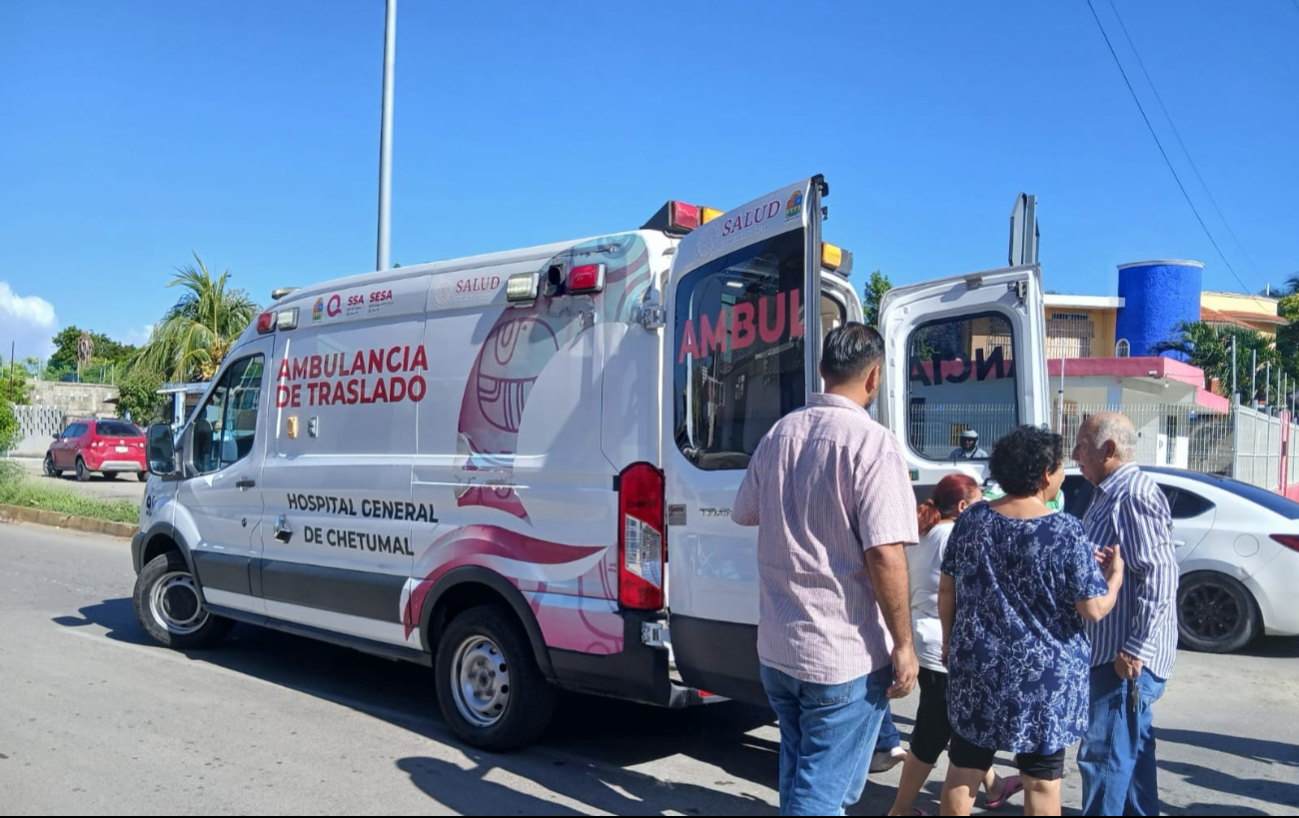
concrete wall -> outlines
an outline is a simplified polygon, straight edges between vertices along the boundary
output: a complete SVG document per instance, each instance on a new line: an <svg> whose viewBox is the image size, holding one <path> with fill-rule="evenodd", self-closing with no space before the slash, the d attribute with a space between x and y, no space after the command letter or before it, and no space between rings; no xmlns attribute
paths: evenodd
<svg viewBox="0 0 1299 818"><path fill-rule="evenodd" d="M41 381L34 384L31 405L14 407L20 430L20 441L9 454L15 456L43 456L47 450L54 434L62 431L71 419L92 417L109 418L116 416L116 404L105 402L117 399L119 392L116 386Z"/></svg>
<svg viewBox="0 0 1299 818"><path fill-rule="evenodd" d="M9 454L16 456L29 456L36 457L43 456L48 449L54 435L62 431L65 426L65 417L62 411L56 407L19 405L13 408L19 427L19 442Z"/></svg>
<svg viewBox="0 0 1299 818"><path fill-rule="evenodd" d="M92 417L116 417L116 405L105 401L116 400L119 394L118 387L106 385L42 381L34 384L31 404L35 406L49 406L59 408L66 416Z"/></svg>

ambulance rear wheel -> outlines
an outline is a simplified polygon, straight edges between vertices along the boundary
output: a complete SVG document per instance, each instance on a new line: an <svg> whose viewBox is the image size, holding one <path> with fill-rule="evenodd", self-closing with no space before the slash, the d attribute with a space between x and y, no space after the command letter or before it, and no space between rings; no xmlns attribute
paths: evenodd
<svg viewBox="0 0 1299 818"><path fill-rule="evenodd" d="M549 725L558 693L546 680L538 668L525 632L515 617L500 608L484 606L469 609L452 620L438 644L435 666L437 692L441 711L447 724L461 740L488 751L499 752L520 748L536 741Z"/></svg>
<svg viewBox="0 0 1299 818"><path fill-rule="evenodd" d="M204 606L199 588L180 552L170 551L154 558L141 569L134 590L134 607L138 621L149 637L161 645L181 650L206 648L214 645L227 635L234 624L231 620L211 614Z"/></svg>

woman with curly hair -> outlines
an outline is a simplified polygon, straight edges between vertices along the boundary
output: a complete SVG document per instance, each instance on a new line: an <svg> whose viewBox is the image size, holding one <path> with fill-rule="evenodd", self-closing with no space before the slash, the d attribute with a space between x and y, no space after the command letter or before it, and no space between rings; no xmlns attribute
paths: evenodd
<svg viewBox="0 0 1299 818"><path fill-rule="evenodd" d="M969 815L978 788L999 750L1013 752L1019 768L1026 815L1060 815L1060 787L1066 747L1078 742L1087 731L1091 648L1082 623L1101 620L1114 606L1123 576L1123 563L1116 546L1099 551L1086 538L1079 520L1050 510L1046 504L1057 496L1063 480L1063 441L1059 435L1028 425L1015 428L995 445L990 462L991 474L1007 495L991 503L981 502L966 510L956 522L941 563L939 608L948 678L948 713L953 734L948 752L950 764L942 795L943 815Z"/></svg>

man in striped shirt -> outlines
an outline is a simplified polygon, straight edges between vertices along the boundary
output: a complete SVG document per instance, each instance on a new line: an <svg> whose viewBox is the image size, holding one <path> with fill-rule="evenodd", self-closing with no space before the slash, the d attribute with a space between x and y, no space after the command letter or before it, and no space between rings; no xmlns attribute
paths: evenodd
<svg viewBox="0 0 1299 818"><path fill-rule="evenodd" d="M1177 643L1176 604L1178 569L1171 533L1171 518L1166 498L1153 480L1133 463L1137 435L1131 421L1118 413L1107 413L1088 417L1079 431L1073 456L1096 489L1083 521L1089 540L1099 548L1118 543L1127 565L1124 583L1114 610L1100 622L1086 625L1094 648L1091 687L1090 727L1077 756L1083 783L1083 815L1159 815L1159 803L1152 706L1161 696L1174 667Z"/></svg>
<svg viewBox="0 0 1299 818"><path fill-rule="evenodd" d="M824 340L821 370L827 392L811 396L807 406L780 419L759 443L737 496L730 519L741 525L758 526L759 620L757 644L762 682L779 720L781 735L779 789L781 815L840 815L860 798L888 698L908 695L918 675L918 662L912 644L907 566L903 546L918 542L918 523L914 496L897 439L866 411L879 391L884 342L876 331L857 322L833 329Z"/></svg>

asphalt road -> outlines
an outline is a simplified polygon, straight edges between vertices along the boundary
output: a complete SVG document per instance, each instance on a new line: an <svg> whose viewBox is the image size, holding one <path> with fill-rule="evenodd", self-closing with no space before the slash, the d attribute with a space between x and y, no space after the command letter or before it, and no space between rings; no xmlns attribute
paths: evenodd
<svg viewBox="0 0 1299 818"><path fill-rule="evenodd" d="M71 472L65 472L60 479L45 478L42 471L42 460L34 458L13 458L13 462L21 464L33 480L38 480L45 484L55 486L89 496L104 499L128 500L138 504L143 499L145 483L139 481L135 474L125 474L112 478L99 474L93 474L86 483L78 483Z"/></svg>
<svg viewBox="0 0 1299 818"><path fill-rule="evenodd" d="M544 814L742 815L774 814L778 734L768 712L729 703L679 713L576 696L565 700L545 745L512 755L492 756L457 745L436 714L430 671L241 625L221 649L187 655L148 645L133 616L128 543L0 523L0 814L423 814L447 812L483 815ZM1299 810L1299 639L1270 639L1235 657L1183 653L1157 716L1162 790L1170 814L1286 815ZM880 814L891 802L899 770L873 778L857 814ZM1066 807L1078 805L1078 777L1070 759L1063 798ZM942 766L917 805L935 812ZM904 737L917 699L914 695L896 708ZM1020 798L999 813L1020 814Z"/></svg>

